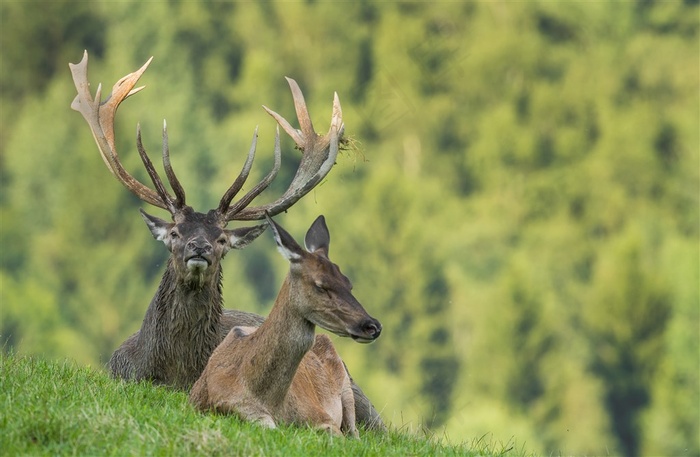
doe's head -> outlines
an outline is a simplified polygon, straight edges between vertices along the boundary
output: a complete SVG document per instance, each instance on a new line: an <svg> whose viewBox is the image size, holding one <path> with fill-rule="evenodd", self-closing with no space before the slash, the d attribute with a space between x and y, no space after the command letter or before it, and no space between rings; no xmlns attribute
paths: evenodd
<svg viewBox="0 0 700 457"><path fill-rule="evenodd" d="M305 250L296 242L291 235L269 217L268 222L272 231L280 253L290 261L290 275L293 282L294 292L303 304L300 310L308 321L340 336L349 337L358 342L370 343L380 336L382 329L381 323L369 315L352 293L352 283L329 258L330 235L324 217L320 215L310 227L305 237Z"/></svg>

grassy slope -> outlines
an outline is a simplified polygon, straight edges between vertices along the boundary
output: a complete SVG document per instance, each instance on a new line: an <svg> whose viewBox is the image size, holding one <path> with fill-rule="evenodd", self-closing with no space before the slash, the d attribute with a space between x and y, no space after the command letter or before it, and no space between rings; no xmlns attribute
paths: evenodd
<svg viewBox="0 0 700 457"><path fill-rule="evenodd" d="M112 380L103 371L77 366L71 362L54 362L0 353L0 445L3 455L185 455L321 455L382 456L397 455L524 455L511 446L491 443L481 439L469 444L451 446L433 438L420 437L397 430L385 435L362 433L360 440L337 439L303 428L284 428L269 431L229 417L199 414L188 405L186 394L144 383L125 383Z"/></svg>

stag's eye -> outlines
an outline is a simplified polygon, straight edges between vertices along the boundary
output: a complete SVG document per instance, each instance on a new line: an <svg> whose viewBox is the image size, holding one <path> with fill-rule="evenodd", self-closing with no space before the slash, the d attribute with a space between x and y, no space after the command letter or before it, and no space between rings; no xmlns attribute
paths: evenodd
<svg viewBox="0 0 700 457"><path fill-rule="evenodd" d="M222 246L224 246L228 244L228 239L226 237L222 237L218 239L217 238L217 243Z"/></svg>
<svg viewBox="0 0 700 457"><path fill-rule="evenodd" d="M177 231L174 230L170 232L170 234L171 238L175 239L179 238L179 233L178 235Z"/></svg>

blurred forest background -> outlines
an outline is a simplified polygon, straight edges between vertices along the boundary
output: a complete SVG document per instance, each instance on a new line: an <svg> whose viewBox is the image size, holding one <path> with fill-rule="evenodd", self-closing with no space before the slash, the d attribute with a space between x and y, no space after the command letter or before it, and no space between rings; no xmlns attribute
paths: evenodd
<svg viewBox="0 0 700 457"><path fill-rule="evenodd" d="M317 131L327 131L334 91L338 91L353 148L342 153L326 181L278 220L299 239L317 214L326 214L333 237L333 257L353 281L358 299L386 326L382 337L370 347L333 337L351 372L388 421L398 427L427 427L457 443L486 435L545 454L700 455L700 257L699 236L700 54L698 1L560 2L243 2L131 1L109 2L2 2L1 9L0 296L2 350L75 361L101 368L112 352L139 325L164 269L167 250L152 238L137 211L143 205L108 174L83 118L69 107L75 93L68 66L88 50L93 91L101 81L107 94L115 82L154 55L155 59L140 82L148 87L123 105L117 117L117 146L128 170L148 182L135 149L135 125L140 120L147 150L158 159L162 121L167 118L173 164L194 207L203 212L215 206L243 163L255 125L260 125L256 178L271 168L275 123L261 108L262 103L295 121L291 96L283 75L297 79L306 96ZM267 314L288 267L267 233L246 250L231 253L223 263L226 306ZM283 172L263 198L273 199L286 187L299 159L288 137L283 140Z"/></svg>

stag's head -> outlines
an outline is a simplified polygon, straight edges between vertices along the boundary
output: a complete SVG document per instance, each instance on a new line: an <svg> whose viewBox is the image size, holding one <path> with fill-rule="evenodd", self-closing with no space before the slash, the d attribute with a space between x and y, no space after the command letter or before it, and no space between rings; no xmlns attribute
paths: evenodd
<svg viewBox="0 0 700 457"><path fill-rule="evenodd" d="M141 209L141 213L153 236L164 243L171 253L171 264L176 273L176 277L188 285L201 286L212 280L217 280L220 262L230 249L240 249L246 246L265 230L266 225L261 225L231 229L226 229L215 213L201 214L189 208L184 211L180 222L169 222L149 214Z"/></svg>
<svg viewBox="0 0 700 457"><path fill-rule="evenodd" d="M324 217L320 215L309 228L304 241L305 249L300 246L291 235L269 217L268 220L280 253L290 261L290 279L294 284L293 289L298 296L298 301L301 305L300 311L308 321L342 337L350 337L359 343L370 343L380 336L382 328L381 323L369 315L352 293L352 283L329 258L330 235Z"/></svg>
<svg viewBox="0 0 700 457"><path fill-rule="evenodd" d="M217 276L221 259L231 249L239 249L246 246L265 230L266 224L227 230L226 225L232 221L264 220L267 214L275 215L285 211L317 185L328 173L335 162L344 128L339 100L335 93L330 131L322 137L314 131L302 92L294 80L287 78L292 93L300 128L296 129L280 115L262 106L293 139L303 154L297 171L287 190L276 201L258 206L249 205L275 178L281 166L280 138L278 126L274 149L274 166L270 173L243 195L236 198L245 184L252 166L256 150L257 132L256 128L246 161L240 173L222 197L217 207L205 213L198 212L186 204L185 192L174 172L170 161L167 128L164 122L162 161L172 194L168 191L145 151L138 127L136 141L139 154L155 189L142 184L126 171L119 160L114 137L114 119L119 103L144 88L134 86L151 62L152 57L138 70L125 76L116 83L105 101L101 102L101 84L97 88L95 99L91 97L87 73L88 56L86 51L79 64L69 64L78 94L70 107L80 112L87 121L102 157L110 172L129 190L145 202L168 211L172 217L172 223L140 211L154 238L164 242L172 254L171 261L179 279L189 283L201 284L208 278Z"/></svg>

